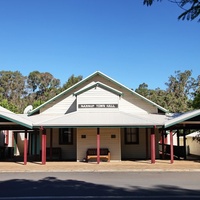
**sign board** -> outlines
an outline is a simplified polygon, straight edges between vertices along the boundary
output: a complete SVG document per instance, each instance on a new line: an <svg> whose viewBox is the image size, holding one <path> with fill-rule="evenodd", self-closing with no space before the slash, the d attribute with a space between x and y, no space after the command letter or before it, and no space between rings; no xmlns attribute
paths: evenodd
<svg viewBox="0 0 200 200"><path fill-rule="evenodd" d="M118 104L78 104L78 108L118 108Z"/></svg>

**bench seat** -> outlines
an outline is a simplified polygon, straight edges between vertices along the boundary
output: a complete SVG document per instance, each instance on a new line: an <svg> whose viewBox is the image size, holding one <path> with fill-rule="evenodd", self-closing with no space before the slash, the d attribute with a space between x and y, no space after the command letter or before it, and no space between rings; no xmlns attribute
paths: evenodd
<svg viewBox="0 0 200 200"><path fill-rule="evenodd" d="M95 148L90 148L92 149L87 149L86 155L86 159L87 163L90 159L97 159L97 149ZM100 159L107 159L108 162L110 162L110 152L108 148L100 148Z"/></svg>

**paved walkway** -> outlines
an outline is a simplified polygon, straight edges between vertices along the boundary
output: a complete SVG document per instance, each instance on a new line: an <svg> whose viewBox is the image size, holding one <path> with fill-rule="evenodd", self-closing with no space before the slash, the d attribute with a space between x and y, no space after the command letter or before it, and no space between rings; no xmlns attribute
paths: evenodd
<svg viewBox="0 0 200 200"><path fill-rule="evenodd" d="M190 161L182 160L175 160L172 165L169 160L156 160L156 164L151 164L151 160L141 160L139 161L125 161L113 162L102 162L99 164L92 162L87 163L81 162L47 162L46 165L42 165L41 162L28 162L27 165L24 165L23 162L0 162L0 172L108 172L125 171L123 172L132 171L200 171L200 160L194 160Z"/></svg>

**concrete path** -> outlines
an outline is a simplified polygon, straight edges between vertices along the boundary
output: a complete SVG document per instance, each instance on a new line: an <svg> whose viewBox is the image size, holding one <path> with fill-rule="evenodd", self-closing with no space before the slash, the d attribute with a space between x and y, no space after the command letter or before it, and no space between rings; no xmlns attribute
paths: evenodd
<svg viewBox="0 0 200 200"><path fill-rule="evenodd" d="M42 165L41 162L28 162L27 165L24 165L23 162L0 162L0 172L102 172L107 172L126 171L124 172L131 171L199 171L200 173L200 161L198 160L191 161L179 160L175 160L173 164L171 164L169 160L156 160L156 164L151 164L151 160L142 160L138 161L134 161L104 162L100 162L102 163L98 164L95 162L91 162L87 163L83 162L47 162L46 165Z"/></svg>

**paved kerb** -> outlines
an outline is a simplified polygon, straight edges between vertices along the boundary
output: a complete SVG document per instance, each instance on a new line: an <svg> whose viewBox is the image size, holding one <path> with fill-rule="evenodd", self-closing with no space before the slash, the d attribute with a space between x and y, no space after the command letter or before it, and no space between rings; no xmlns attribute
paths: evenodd
<svg viewBox="0 0 200 200"><path fill-rule="evenodd" d="M177 160L172 164L167 160L156 160L156 164L151 164L151 160L142 160L138 161L134 161L106 162L100 162L102 163L98 164L95 162L88 162L90 163L82 162L47 162L46 165L42 165L41 162L28 162L27 165L24 165L23 162L0 162L0 172L55 172L72 172L74 171L79 172L108 171L114 171L112 172L119 171L123 172L130 171L200 171L200 162L199 160L193 161Z"/></svg>

